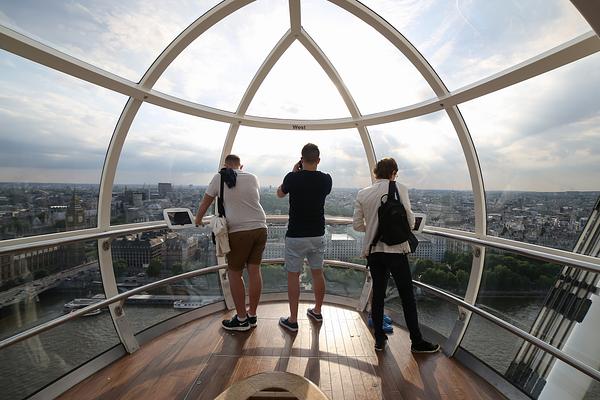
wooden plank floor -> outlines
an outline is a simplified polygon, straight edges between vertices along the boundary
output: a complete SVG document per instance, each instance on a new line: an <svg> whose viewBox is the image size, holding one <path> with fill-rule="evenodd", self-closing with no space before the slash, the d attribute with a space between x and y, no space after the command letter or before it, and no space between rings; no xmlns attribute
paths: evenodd
<svg viewBox="0 0 600 400"><path fill-rule="evenodd" d="M503 399L502 395L490 385L455 361L439 353L431 355L414 355L409 351L410 343L407 332L396 325L385 352L377 353L373 350L374 342L361 313L335 306L323 307L324 322L320 325L308 320L305 313L310 304L300 304L299 332L293 335L278 326L278 317L288 314L288 303L260 304L258 326L249 332L227 332L220 328L221 319L234 315L231 311L214 314L189 323L167 333L145 345L134 354L126 356L95 374L63 394L59 399L212 399L233 383L260 372L273 371L286 371L306 377L319 386L330 399Z"/></svg>

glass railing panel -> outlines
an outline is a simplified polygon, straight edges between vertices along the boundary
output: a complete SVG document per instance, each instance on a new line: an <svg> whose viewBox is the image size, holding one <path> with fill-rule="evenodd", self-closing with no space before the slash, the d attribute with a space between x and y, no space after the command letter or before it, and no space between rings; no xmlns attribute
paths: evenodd
<svg viewBox="0 0 600 400"><path fill-rule="evenodd" d="M445 337L449 336L458 317L458 310L456 306L427 292L419 288L415 288L419 325L427 327L431 329ZM400 317L393 320L394 322L406 328L401 299L399 297L394 285L393 289L388 291L388 296L385 304L387 308L395 312Z"/></svg>
<svg viewBox="0 0 600 400"><path fill-rule="evenodd" d="M167 229L119 237L111 243L113 266L119 292L124 292L175 275L216 265L215 249L208 226L174 231ZM160 322L186 311L223 300L219 279L216 272L180 281L132 296L125 301L125 313L135 332L139 332Z"/></svg>
<svg viewBox="0 0 600 400"><path fill-rule="evenodd" d="M413 280L424 283L464 299L472 265L471 246L466 243L433 235L418 234L419 244L415 253L409 255L409 261L411 268ZM414 285L420 324L428 327L444 336L449 336L458 317L458 308L451 303L434 295L426 290ZM395 283L390 275L386 302L386 306L402 317L396 322L404 326L404 322L402 306Z"/></svg>
<svg viewBox="0 0 600 400"><path fill-rule="evenodd" d="M99 314L80 317L35 336L0 350L0 388L0 399L12 400L25 398L57 379L70 372L120 343L111 318L107 310L102 310ZM56 304L61 310L63 304Z"/></svg>
<svg viewBox="0 0 600 400"><path fill-rule="evenodd" d="M0 255L2 278L0 292L0 339L6 338L61 316L71 311L95 301L104 296L98 261L96 240L61 245L9 254Z"/></svg>

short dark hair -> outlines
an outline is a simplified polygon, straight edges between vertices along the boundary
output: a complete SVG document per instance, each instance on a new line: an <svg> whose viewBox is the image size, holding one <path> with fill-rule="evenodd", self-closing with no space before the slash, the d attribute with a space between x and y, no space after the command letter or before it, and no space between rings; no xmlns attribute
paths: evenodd
<svg viewBox="0 0 600 400"><path fill-rule="evenodd" d="M373 171L377 179L391 179L392 175L398 171L398 166L395 160L391 157L387 157L382 159L377 162L376 166Z"/></svg>
<svg viewBox="0 0 600 400"><path fill-rule="evenodd" d="M310 163L314 163L317 162L320 156L320 152L318 146L312 143L307 143L302 149L301 153L303 160Z"/></svg>
<svg viewBox="0 0 600 400"><path fill-rule="evenodd" d="M237 166L241 165L241 161L239 156L232 154L230 154L225 157L225 164L234 165L232 166Z"/></svg>

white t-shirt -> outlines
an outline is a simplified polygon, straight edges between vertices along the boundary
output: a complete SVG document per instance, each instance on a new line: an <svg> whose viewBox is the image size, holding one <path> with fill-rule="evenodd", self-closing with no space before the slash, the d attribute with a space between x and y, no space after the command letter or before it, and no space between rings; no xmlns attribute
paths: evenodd
<svg viewBox="0 0 600 400"><path fill-rule="evenodd" d="M228 188L224 182L224 192L223 196L225 212L229 232L244 231L267 227L265 212L260 204L259 185L258 179L255 175L239 170L234 170L237 174L236 185L232 188ZM206 191L209 196L215 197L219 196L220 188L220 174L217 173L211 181Z"/></svg>
<svg viewBox="0 0 600 400"><path fill-rule="evenodd" d="M389 192L389 179L379 179L372 185L359 191L355 202L355 206L353 218L353 226L355 230L365 232L363 244L363 256L367 256L371 244L375 236L378 225L378 209L381 203L381 197ZM387 253L410 253L410 247L407 241L399 244L390 246L380 241L371 250L372 253L380 252ZM406 211L409 226L414 226L415 222L415 218L411 208L407 187L397 182L396 183L401 201Z"/></svg>

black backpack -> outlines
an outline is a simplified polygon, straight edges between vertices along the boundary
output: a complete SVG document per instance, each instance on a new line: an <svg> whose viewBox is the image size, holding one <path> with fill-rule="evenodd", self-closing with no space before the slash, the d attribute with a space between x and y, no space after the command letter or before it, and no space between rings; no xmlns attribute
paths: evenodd
<svg viewBox="0 0 600 400"><path fill-rule="evenodd" d="M378 227L374 239L370 246L369 251L380 241L388 245L396 245L408 241L413 252L416 248L418 241L410 228L406 212L399 195L395 181L389 181L388 193L381 196L381 203L378 209ZM413 241L417 241L415 245ZM384 202L384 196L386 199Z"/></svg>

